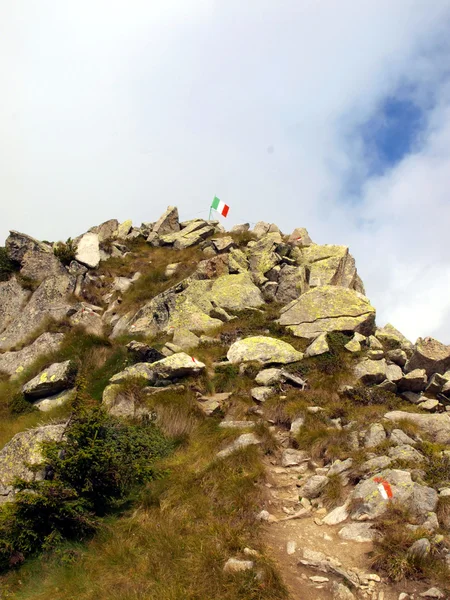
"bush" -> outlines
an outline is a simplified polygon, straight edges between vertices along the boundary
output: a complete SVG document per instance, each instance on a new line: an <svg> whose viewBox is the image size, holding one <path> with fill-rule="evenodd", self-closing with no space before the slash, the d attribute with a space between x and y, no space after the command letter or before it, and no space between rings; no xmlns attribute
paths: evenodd
<svg viewBox="0 0 450 600"><path fill-rule="evenodd" d="M23 480L16 480L15 485L18 490L15 502L3 506L0 510L0 568L5 568L31 554L64 539L82 539L93 532L98 525L100 516L124 504L136 485L152 480L158 476L154 463L169 452L172 445L153 424L142 425L124 424L107 415L100 408L79 414L70 424L63 442L50 442L43 445L44 463L38 467L45 469L46 480L31 483Z"/></svg>
<svg viewBox="0 0 450 600"><path fill-rule="evenodd" d="M18 265L13 261L9 258L5 247L0 247L0 281L7 281L10 277L13 272L18 270Z"/></svg>
<svg viewBox="0 0 450 600"><path fill-rule="evenodd" d="M76 246L72 239L68 238L66 242L67 243L61 242L56 243L53 249L54 255L65 265L69 265L72 260L75 260L76 252Z"/></svg>
<svg viewBox="0 0 450 600"><path fill-rule="evenodd" d="M367 387L363 385L359 385L345 391L345 395L352 401L352 403L358 406L364 406L381 405L385 406L391 410L398 408L401 404L401 400L393 393L378 387Z"/></svg>

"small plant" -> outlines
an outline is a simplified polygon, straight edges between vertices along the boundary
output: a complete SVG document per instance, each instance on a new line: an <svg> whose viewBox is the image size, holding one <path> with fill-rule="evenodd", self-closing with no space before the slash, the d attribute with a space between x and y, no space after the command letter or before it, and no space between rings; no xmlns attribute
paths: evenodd
<svg viewBox="0 0 450 600"><path fill-rule="evenodd" d="M346 391L345 396L351 400L353 404L360 406L382 405L387 407L388 409L393 410L397 408L401 405L401 400L393 393L378 387L368 387L360 385Z"/></svg>
<svg viewBox="0 0 450 600"><path fill-rule="evenodd" d="M341 504L343 500L343 488L341 476L337 474L329 477L329 480L322 495L322 499L325 507L329 510Z"/></svg>
<svg viewBox="0 0 450 600"><path fill-rule="evenodd" d="M58 242L54 245L53 250L55 256L65 265L69 265L71 261L75 260L76 252L76 246L74 242L71 238L68 238L66 242Z"/></svg>
<svg viewBox="0 0 450 600"><path fill-rule="evenodd" d="M19 265L11 260L8 256L7 251L5 247L0 247L0 281L7 281L11 276L13 272L18 271Z"/></svg>

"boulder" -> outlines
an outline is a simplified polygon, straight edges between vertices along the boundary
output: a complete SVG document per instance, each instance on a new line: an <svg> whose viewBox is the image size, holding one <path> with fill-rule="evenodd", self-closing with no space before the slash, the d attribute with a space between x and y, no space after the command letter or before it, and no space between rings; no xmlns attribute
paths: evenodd
<svg viewBox="0 0 450 600"><path fill-rule="evenodd" d="M375 423L370 426L368 431L366 433L364 440L364 446L367 448L372 448L377 446L381 443L386 440L386 433L381 423Z"/></svg>
<svg viewBox="0 0 450 600"><path fill-rule="evenodd" d="M403 350L407 353L411 353L413 348L413 344L400 332L394 327L390 324L387 324L385 327L376 329L375 335L381 342L385 342L390 349L394 349L398 348Z"/></svg>
<svg viewBox="0 0 450 600"><path fill-rule="evenodd" d="M47 332L40 335L31 345L27 346L21 350L14 352L6 352L0 355L0 372L18 376L36 360L41 355L53 353L59 349L64 337L63 333L51 333Z"/></svg>
<svg viewBox="0 0 450 600"><path fill-rule="evenodd" d="M14 499L14 490L11 484L15 478L21 478L27 481L39 480L43 478L43 472L36 472L30 469L30 466L37 465L41 463L43 459L41 448L43 442L50 441L58 441L62 439L66 427L66 423L48 425L24 431L17 434L6 444L0 452L0 503L8 502Z"/></svg>
<svg viewBox="0 0 450 600"><path fill-rule="evenodd" d="M150 365L159 380L176 379L182 377L195 376L202 372L205 368L205 364L199 361L183 352L181 352L165 358Z"/></svg>
<svg viewBox="0 0 450 600"><path fill-rule="evenodd" d="M232 393L227 392L223 393L217 393L210 396L201 396L198 400L198 406L202 412L208 416L220 411L224 410L230 397Z"/></svg>
<svg viewBox="0 0 450 600"><path fill-rule="evenodd" d="M61 391L69 388L73 384L74 374L74 370L70 360L60 363L55 363L46 368L23 386L22 391L26 397L35 399L42 398L56 394Z"/></svg>
<svg viewBox="0 0 450 600"><path fill-rule="evenodd" d="M413 446L417 443L400 429L395 429L391 432L389 440L397 446L405 445L405 444Z"/></svg>
<svg viewBox="0 0 450 600"><path fill-rule="evenodd" d="M46 412L50 411L71 401L76 397L76 392L75 388L70 390L65 390L61 392L51 396L33 402L33 406L42 412Z"/></svg>
<svg viewBox="0 0 450 600"><path fill-rule="evenodd" d="M20 314L30 295L30 293L21 287L14 276L8 281L0 282L0 333L7 328L10 323Z"/></svg>
<svg viewBox="0 0 450 600"><path fill-rule="evenodd" d="M330 351L327 338L327 333L322 333L309 345L305 353L305 357L310 357L320 355Z"/></svg>
<svg viewBox="0 0 450 600"><path fill-rule="evenodd" d="M111 219L97 226L90 228L88 232L97 234L99 242L103 242L107 240L112 239L119 226L119 222L115 219Z"/></svg>
<svg viewBox="0 0 450 600"><path fill-rule="evenodd" d="M241 435L231 444L221 451L217 452L217 458L224 458L228 456L238 450L252 445L258 445L262 443L257 436L253 433L247 433Z"/></svg>
<svg viewBox="0 0 450 600"><path fill-rule="evenodd" d="M134 358L138 362L142 362L151 363L155 362L164 358L164 357L159 351L152 347L142 342L137 341L133 340L134 341L129 342L126 347L128 351Z"/></svg>
<svg viewBox="0 0 450 600"><path fill-rule="evenodd" d="M177 207L169 206L165 212L154 225L152 229L153 232L159 235L164 235L179 232L180 228L179 217Z"/></svg>
<svg viewBox="0 0 450 600"><path fill-rule="evenodd" d="M193 333L187 329L179 328L174 331L173 343L183 350L186 351L199 346L200 342L200 338Z"/></svg>
<svg viewBox="0 0 450 600"><path fill-rule="evenodd" d="M246 223L242 224L238 224L232 227L230 231L230 233L239 234L245 233L250 230L250 225L249 223Z"/></svg>
<svg viewBox="0 0 450 600"><path fill-rule="evenodd" d="M424 456L421 454L410 445L408 444L401 444L389 449L388 453L390 457L394 460L400 460L410 462L419 463L424 461Z"/></svg>
<svg viewBox="0 0 450 600"><path fill-rule="evenodd" d="M195 274L195 277L199 279L216 279L223 275L229 275L229 254L218 254L207 260L199 261Z"/></svg>
<svg viewBox="0 0 450 600"><path fill-rule="evenodd" d="M226 562L223 568L225 573L238 573L249 570L253 569L254 565L254 562L249 560L244 560L233 558L229 558Z"/></svg>
<svg viewBox="0 0 450 600"><path fill-rule="evenodd" d="M411 413L403 411L392 411L385 414L385 418L396 423L403 420L409 421L415 424L434 441L443 444L450 444L450 415L446 413L438 414L425 414Z"/></svg>
<svg viewBox="0 0 450 600"><path fill-rule="evenodd" d="M387 351L387 358L400 367L403 368L407 361L407 355L405 351L399 348Z"/></svg>
<svg viewBox="0 0 450 600"><path fill-rule="evenodd" d="M371 542L378 538L380 535L377 530L373 528L371 523L352 523L345 526L338 532L338 536L342 539L355 542L366 543Z"/></svg>
<svg viewBox="0 0 450 600"><path fill-rule="evenodd" d="M88 232L81 237L78 243L75 257L76 261L90 268L97 268L100 262L100 254L99 239L97 234Z"/></svg>
<svg viewBox="0 0 450 600"><path fill-rule="evenodd" d="M353 464L353 458L349 458L345 460L338 460L334 461L329 470L327 474L328 477L339 475L351 469Z"/></svg>
<svg viewBox="0 0 450 600"><path fill-rule="evenodd" d="M417 517L426 517L427 513L435 509L438 497L437 492L431 488L420 485L412 481L411 474L407 471L395 469L388 469L378 473L374 476L360 482L354 489L351 495L351 499L357 502L351 514L351 518L358 521L375 519L386 511L390 500L385 486L387 485L393 501L401 504L412 511Z"/></svg>
<svg viewBox="0 0 450 600"><path fill-rule="evenodd" d="M398 365L394 364L388 364L386 367L386 376L388 380L396 384L403 378L403 374L402 370Z"/></svg>
<svg viewBox="0 0 450 600"><path fill-rule="evenodd" d="M279 272L278 283L274 299L277 302L285 305L293 300L297 299L302 294L308 290L309 286L307 281L306 270L304 266L293 266L285 264L281 268Z"/></svg>
<svg viewBox="0 0 450 600"><path fill-rule="evenodd" d="M229 271L233 274L236 273L246 273L249 269L249 265L248 260L246 256L242 250L238 249L232 249L228 256Z"/></svg>
<svg viewBox="0 0 450 600"><path fill-rule="evenodd" d="M367 298L361 294L350 289L332 286L323 286L311 290L305 293L297 300L290 303L282 309L279 322L287 327L297 337L314 338L324 332L339 331L356 331L365 335L369 335L373 332L375 317L375 310L370 304Z"/></svg>
<svg viewBox="0 0 450 600"><path fill-rule="evenodd" d="M316 287L332 285L352 288L355 281L356 271L354 260L349 254L348 247L344 246L326 245L321 245L313 244L301 249L301 263L308 266L310 274L309 277L309 283L310 287Z"/></svg>
<svg viewBox="0 0 450 600"><path fill-rule="evenodd" d="M413 353L405 366L406 373L419 369L425 370L427 377L435 373L444 374L450 367L450 347L430 337L426 338L419 338L415 344Z"/></svg>
<svg viewBox="0 0 450 600"><path fill-rule="evenodd" d="M88 334L99 336L99 337L103 335L103 327L104 323L101 315L98 313L103 310L99 307L94 307L85 303L80 303L71 309L67 313L69 317L70 323L74 326L82 327Z"/></svg>
<svg viewBox="0 0 450 600"><path fill-rule="evenodd" d="M257 402L261 403L264 402L274 393L272 388L263 386L264 387L256 387L251 389L251 395L253 399Z"/></svg>
<svg viewBox="0 0 450 600"><path fill-rule="evenodd" d="M177 249L184 249L200 243L201 241L214 234L215 230L214 226L210 225L204 220L194 220L178 232L161 235L159 239L161 245L172 245Z"/></svg>
<svg viewBox="0 0 450 600"><path fill-rule="evenodd" d="M152 364L146 363L136 363L111 377L110 383L114 384L118 384L123 383L128 380L133 379L139 380L150 383L154 383L156 380L156 375L152 367Z"/></svg>
<svg viewBox="0 0 450 600"><path fill-rule="evenodd" d="M283 450L281 459L281 463L282 467L297 466L310 460L310 457L306 451L288 448L288 449Z"/></svg>
<svg viewBox="0 0 450 600"><path fill-rule="evenodd" d="M102 399L102 404L108 413L116 417L127 418L133 419L151 415L151 411L140 400L132 391L124 388L123 386L115 384L110 384L104 389Z"/></svg>
<svg viewBox="0 0 450 600"><path fill-rule="evenodd" d="M73 291L74 283L74 279L68 275L63 276L49 277L42 282L32 295L28 302L17 316L0 335L0 350L8 350L14 346L24 342L50 317L56 320L63 318L67 313L70 307L66 299L67 295Z"/></svg>
<svg viewBox="0 0 450 600"><path fill-rule="evenodd" d="M348 510L348 504L346 503L342 505L335 508L326 515L322 520L324 524L329 525L336 525L343 522L347 519L349 515Z"/></svg>
<svg viewBox="0 0 450 600"><path fill-rule="evenodd" d="M401 391L420 392L425 390L427 383L427 377L426 373L424 369L415 369L403 376L401 380L397 382L398 388Z"/></svg>
<svg viewBox="0 0 450 600"><path fill-rule="evenodd" d="M448 379L441 374L435 373L431 377L425 391L432 394L436 394L440 393L447 382L448 384Z"/></svg>
<svg viewBox="0 0 450 600"><path fill-rule="evenodd" d="M9 258L14 261L19 263L21 265L26 254L38 252L53 254L51 245L49 244L41 242L32 237L22 233L12 230L5 243L5 247Z"/></svg>
<svg viewBox="0 0 450 600"><path fill-rule="evenodd" d="M302 360L303 354L294 349L291 345L281 340L265 336L254 336L235 342L230 348L226 356L230 362L236 364L251 361L256 361L265 364L275 363L276 364L286 364Z"/></svg>
<svg viewBox="0 0 450 600"><path fill-rule="evenodd" d="M255 308L263 305L264 301L260 291L252 281L250 275L245 273L241 274L223 275L214 281L209 296L212 303L226 310L232 310L236 311L243 310L247 308Z"/></svg>
<svg viewBox="0 0 450 600"><path fill-rule="evenodd" d="M354 369L355 376L358 381L366 385L378 384L386 379L386 371L387 367L385 359L377 360L366 359L356 365Z"/></svg>
<svg viewBox="0 0 450 600"><path fill-rule="evenodd" d="M421 401L418 405L419 408L423 410L430 411L434 411L439 405L440 404L438 400L426 398L425 396L422 396L423 401Z"/></svg>
<svg viewBox="0 0 450 600"><path fill-rule="evenodd" d="M253 234L260 238L269 233L281 233L277 225L268 223L262 221L258 221L252 231Z"/></svg>
<svg viewBox="0 0 450 600"><path fill-rule="evenodd" d="M313 244L308 232L305 228L296 228L291 234L288 239L288 243L297 246L308 246Z"/></svg>
<svg viewBox="0 0 450 600"><path fill-rule="evenodd" d="M385 469L392 463L392 459L387 456L378 456L373 458L366 461L360 466L360 470L364 473L374 473L381 470Z"/></svg>
<svg viewBox="0 0 450 600"><path fill-rule="evenodd" d="M235 242L231 236L226 236L219 238L212 238L211 241L213 248L219 253L230 252L231 248L235 247Z"/></svg>
<svg viewBox="0 0 450 600"><path fill-rule="evenodd" d="M318 497L325 488L329 480L327 476L321 475L313 475L300 487L299 492L299 496L304 498L313 499Z"/></svg>
<svg viewBox="0 0 450 600"><path fill-rule="evenodd" d="M255 382L259 385L264 386L268 386L276 384L282 380L282 370L275 368L268 368L270 369L265 369L259 372L255 378Z"/></svg>
<svg viewBox="0 0 450 600"><path fill-rule="evenodd" d="M125 240L125 239L130 232L132 228L132 220L127 220L121 223L120 223L117 229L114 233L114 237L119 240Z"/></svg>

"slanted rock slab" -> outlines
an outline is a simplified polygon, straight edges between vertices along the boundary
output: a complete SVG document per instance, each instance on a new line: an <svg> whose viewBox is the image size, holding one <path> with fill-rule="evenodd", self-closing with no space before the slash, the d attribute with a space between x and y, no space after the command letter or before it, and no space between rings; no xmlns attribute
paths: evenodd
<svg viewBox="0 0 450 600"><path fill-rule="evenodd" d="M55 363L50 366L28 382L23 386L22 390L26 397L37 399L42 398L56 394L61 391L69 388L73 382L74 370L69 359L62 363Z"/></svg>
<svg viewBox="0 0 450 600"><path fill-rule="evenodd" d="M247 433L240 436L231 444L223 450L217 453L217 458L224 458L228 456L239 449L247 447L251 445L258 445L262 443L255 434L251 433Z"/></svg>

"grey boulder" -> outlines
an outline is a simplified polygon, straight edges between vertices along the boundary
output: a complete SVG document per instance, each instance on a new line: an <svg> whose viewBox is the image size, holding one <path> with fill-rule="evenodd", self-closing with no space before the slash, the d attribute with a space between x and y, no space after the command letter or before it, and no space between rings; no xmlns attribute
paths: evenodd
<svg viewBox="0 0 450 600"><path fill-rule="evenodd" d="M63 390L68 389L72 385L74 377L74 371L70 360L60 363L55 363L46 368L23 386L22 390L25 396L35 399L42 398L55 394Z"/></svg>

